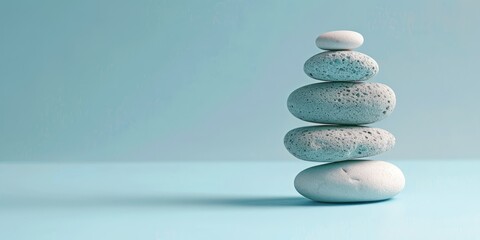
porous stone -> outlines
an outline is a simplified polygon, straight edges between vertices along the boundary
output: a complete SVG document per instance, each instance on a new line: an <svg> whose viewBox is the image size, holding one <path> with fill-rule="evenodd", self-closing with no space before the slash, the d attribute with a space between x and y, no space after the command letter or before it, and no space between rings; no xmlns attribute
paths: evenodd
<svg viewBox="0 0 480 240"><path fill-rule="evenodd" d="M308 161L328 162L339 161L376 155L387 151L393 148L395 144L395 137L387 131L379 128L356 126L346 126L322 125L320 126L312 126L296 128L287 133L284 138L284 144L286 148L291 154L300 159Z"/></svg>
<svg viewBox="0 0 480 240"><path fill-rule="evenodd" d="M305 121L317 123L355 125L367 124L379 121L391 114L395 108L396 100L395 94L391 88L386 85L381 83L359 82L324 82L304 86L297 89L290 94L287 101L287 105L290 112L296 117Z"/></svg>
<svg viewBox="0 0 480 240"><path fill-rule="evenodd" d="M295 179L294 184L297 191L305 197L315 201L328 202L357 202L376 201L388 199L393 197L402 191L405 185L405 179L401 170L393 164L384 161L368 160L351 160L347 161L337 162L317 166L306 169L298 174Z"/></svg>
<svg viewBox="0 0 480 240"><path fill-rule="evenodd" d="M354 31L342 30L337 31L332 31L324 33L317 37L316 42L316 46L321 49L328 50L349 50L354 49L359 47L363 44L364 40L363 36L359 33Z"/></svg>
<svg viewBox="0 0 480 240"><path fill-rule="evenodd" d="M374 76L379 71L379 67L376 61L368 55L354 51L327 51L320 53L313 56L304 63L304 72L310 77L318 80L331 81L364 81Z"/></svg>

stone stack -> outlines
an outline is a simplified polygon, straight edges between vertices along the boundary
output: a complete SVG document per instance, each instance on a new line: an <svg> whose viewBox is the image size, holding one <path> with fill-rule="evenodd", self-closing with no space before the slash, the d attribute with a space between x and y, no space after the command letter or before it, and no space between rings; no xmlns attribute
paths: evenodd
<svg viewBox="0 0 480 240"><path fill-rule="evenodd" d="M379 70L377 62L368 55L352 50L362 45L364 40L361 34L351 31L332 31L320 35L316 40L316 45L325 51L315 55L305 62L304 71L310 77L324 82L303 86L292 92L287 101L289 111L297 118L309 122L323 124L294 129L288 132L284 139L285 146L292 155L302 160L329 163L308 168L297 175L294 184L297 191L302 195L314 201L331 202L359 202L385 200L393 197L404 189L405 181L402 171L394 165L383 161L357 159L376 155L392 149L395 143L395 137L388 131L378 128L364 126L381 120L391 114L396 104L396 97L392 89L385 84L365 81L377 74Z"/></svg>

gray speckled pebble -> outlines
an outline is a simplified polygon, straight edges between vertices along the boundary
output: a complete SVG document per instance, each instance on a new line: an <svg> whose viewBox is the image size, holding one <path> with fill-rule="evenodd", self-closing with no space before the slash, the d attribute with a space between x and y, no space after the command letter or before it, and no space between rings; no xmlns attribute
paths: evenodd
<svg viewBox="0 0 480 240"><path fill-rule="evenodd" d="M355 126L345 126L323 125L321 126L312 126L297 128L290 131L285 135L284 140L285 147L291 154L300 159L308 161L328 162L339 161L376 155L392 149L395 143L395 138L392 134L385 130L378 128Z"/></svg>
<svg viewBox="0 0 480 240"><path fill-rule="evenodd" d="M302 195L314 201L331 202L359 202L385 200L391 198L401 192L405 185L405 179L401 170L393 164L384 161L366 160L352 160L325 164L309 168L299 173L295 179L294 185L297 191Z"/></svg>
<svg viewBox="0 0 480 240"><path fill-rule="evenodd" d="M391 88L384 84L379 83L361 82L324 82L304 86L291 93L287 101L287 105L290 112L296 117L305 121L319 123L356 125L372 123L381 120L390 114L394 109L396 102L395 94Z"/></svg>
<svg viewBox="0 0 480 240"><path fill-rule="evenodd" d="M379 66L375 60L367 55L356 51L326 51L313 56L304 63L304 70L307 75L317 80L334 81L364 81L374 76L379 70Z"/></svg>

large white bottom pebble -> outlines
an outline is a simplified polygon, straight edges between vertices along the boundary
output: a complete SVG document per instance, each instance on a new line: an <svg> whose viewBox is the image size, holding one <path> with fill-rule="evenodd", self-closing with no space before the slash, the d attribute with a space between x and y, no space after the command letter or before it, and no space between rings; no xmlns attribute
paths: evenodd
<svg viewBox="0 0 480 240"><path fill-rule="evenodd" d="M368 160L349 160L347 161L335 162L321 165L309 168L301 172L296 176L294 184L297 191L305 197L315 201L328 202L360 202L384 200L391 198L403 190L405 183L405 179L401 170L393 164L384 161Z"/></svg>

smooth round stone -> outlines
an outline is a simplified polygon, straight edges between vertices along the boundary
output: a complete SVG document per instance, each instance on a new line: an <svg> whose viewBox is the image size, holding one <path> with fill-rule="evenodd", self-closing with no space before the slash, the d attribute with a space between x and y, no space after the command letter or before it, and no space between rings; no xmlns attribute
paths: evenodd
<svg viewBox="0 0 480 240"><path fill-rule="evenodd" d="M316 123L337 124L356 125L367 124L379 121L391 114L395 108L396 100L395 94L391 88L384 84L380 83L356 82L324 82L304 86L293 91L288 97L287 104L289 111L296 117L302 120Z"/></svg>
<svg viewBox="0 0 480 240"><path fill-rule="evenodd" d="M304 63L304 72L309 76L315 79L327 81L362 81L367 80L377 74L379 70L379 67L376 61L368 55L354 51L326 51L313 56Z"/></svg>
<svg viewBox="0 0 480 240"><path fill-rule="evenodd" d="M322 125L320 126L312 126L297 128L290 131L284 136L284 144L286 148L291 154L300 159L308 161L327 162L332 162L364 157L373 156L387 151L393 148L395 144L395 138L392 134L385 130L378 128L355 126L346 126Z"/></svg>
<svg viewBox="0 0 480 240"><path fill-rule="evenodd" d="M299 173L295 178L294 185L297 191L305 197L315 201L328 202L357 202L376 201L388 199L393 197L402 191L405 185L405 179L401 170L393 164L384 161L368 160L349 160L321 165L309 168Z"/></svg>
<svg viewBox="0 0 480 240"><path fill-rule="evenodd" d="M316 46L321 49L328 50L349 50L354 49L359 47L363 44L364 40L363 36L359 32L344 30L338 31L332 31L324 33L317 37L316 42Z"/></svg>

